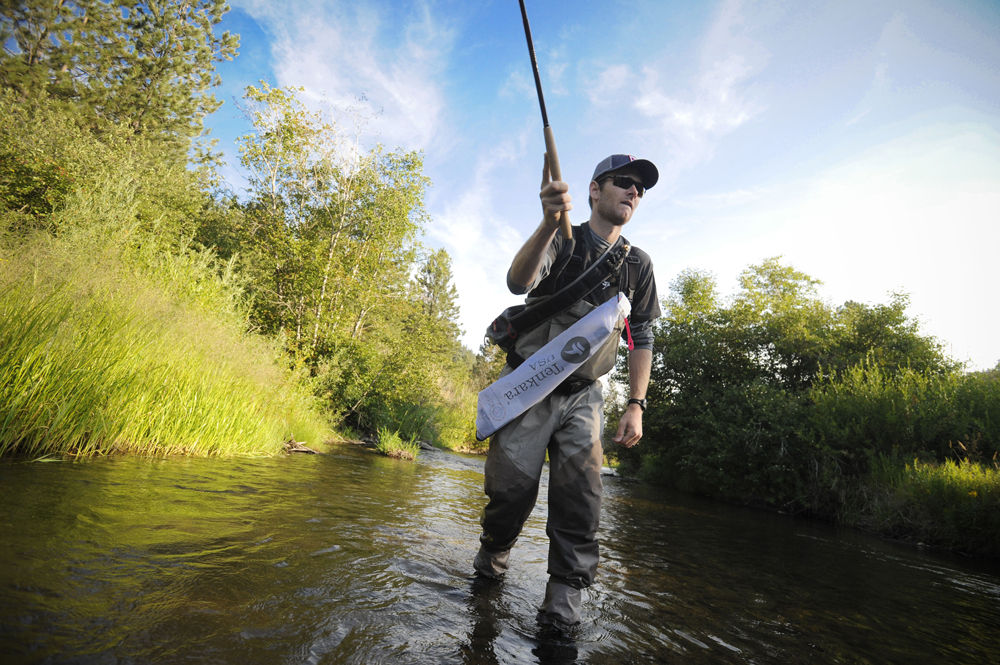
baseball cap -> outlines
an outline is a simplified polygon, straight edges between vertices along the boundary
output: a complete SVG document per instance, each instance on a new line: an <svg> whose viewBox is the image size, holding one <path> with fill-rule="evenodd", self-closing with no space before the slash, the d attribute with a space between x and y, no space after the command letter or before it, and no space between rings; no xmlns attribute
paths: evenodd
<svg viewBox="0 0 1000 665"><path fill-rule="evenodd" d="M602 176L616 173L628 167L638 175L646 189L652 188L658 180L658 170L652 162L625 154L614 154L598 163L591 180L596 181Z"/></svg>

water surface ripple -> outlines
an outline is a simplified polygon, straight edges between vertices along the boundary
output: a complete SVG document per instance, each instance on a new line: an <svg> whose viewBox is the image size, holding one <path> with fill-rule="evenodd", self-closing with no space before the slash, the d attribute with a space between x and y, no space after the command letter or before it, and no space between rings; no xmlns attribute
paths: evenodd
<svg viewBox="0 0 1000 665"><path fill-rule="evenodd" d="M235 460L147 460L124 458L72 463L0 463L0 485L5 509L0 520L0 653L5 663L416 663L872 663L1000 663L1000 565L923 552L814 522L699 501L608 477L601 528L602 562L597 584L586 592L585 623L572 635L551 635L534 623L546 577L545 490L513 554L511 571L500 584L478 585L470 578L482 499L483 459L428 451L415 463L392 460L346 445L327 455Z"/></svg>

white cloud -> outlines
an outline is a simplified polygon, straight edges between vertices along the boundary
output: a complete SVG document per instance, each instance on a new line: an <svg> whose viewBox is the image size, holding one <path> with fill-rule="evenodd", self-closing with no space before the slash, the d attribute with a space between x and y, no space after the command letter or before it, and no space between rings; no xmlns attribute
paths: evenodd
<svg viewBox="0 0 1000 665"><path fill-rule="evenodd" d="M550 50L547 62L539 65L542 72L543 86L543 90L553 95L566 95L571 91L565 79L569 68L567 61L565 60L566 54L564 48Z"/></svg>
<svg viewBox="0 0 1000 665"><path fill-rule="evenodd" d="M417 4L394 24L402 10L380 9L354 3L345 4L241 2L242 6L273 34L273 67L280 86L300 86L305 88L305 99L314 107L323 107L342 123L363 119L362 144L380 142L391 147L426 149L439 136L445 105L440 83L454 35L449 27L436 21L425 4Z"/></svg>
<svg viewBox="0 0 1000 665"><path fill-rule="evenodd" d="M607 67L599 72L593 85L584 90L591 104L597 105L606 104L613 100L620 99L621 95L632 82L632 71L630 67L620 64Z"/></svg>
<svg viewBox="0 0 1000 665"><path fill-rule="evenodd" d="M504 97L533 99L536 93L533 82L530 79L530 75L519 69L511 71L505 80L498 93L499 96Z"/></svg>
<svg viewBox="0 0 1000 665"><path fill-rule="evenodd" d="M710 210L731 208L735 206L744 206L752 204L769 195L765 189L739 189L734 191L704 193L691 196L678 197L672 202L676 205L689 210Z"/></svg>
<svg viewBox="0 0 1000 665"><path fill-rule="evenodd" d="M1000 283L1000 267L994 259L1000 240L1000 133L984 125L943 124L918 130L872 148L842 164L812 176L749 197L744 191L690 200L679 206L669 236L644 242L672 248L657 266L661 281L672 279L681 268L696 267L716 274L723 294L735 291L737 273L769 256L782 255L784 262L824 282L821 292L834 306L850 300L872 303L886 303L891 292L900 291L911 295L910 315L920 320L922 332L938 337L951 357L970 362L973 369L991 368L1000 360L1000 345L994 331L1000 328L1000 314L993 305L995 285Z"/></svg>
<svg viewBox="0 0 1000 665"><path fill-rule="evenodd" d="M704 162L712 157L716 143L723 137L739 128L763 110L762 102L752 93L752 81L763 69L767 61L767 53L751 36L752 28L747 25L738 2L725 2L720 8L702 41L697 70L683 89L674 81L666 81L659 72L668 68L647 66L643 68L642 77L637 83L638 92L634 105L635 109L655 123L660 142L672 157L663 174L667 183L679 172ZM604 72L599 80L605 84L617 78L618 72Z"/></svg>
<svg viewBox="0 0 1000 665"><path fill-rule="evenodd" d="M462 193L452 200L445 201L434 215L434 220L428 229L428 234L433 241L446 249L452 259L452 270L458 291L463 343L471 349L477 350L482 341L485 329L495 316L506 307L522 301L507 290L505 278L510 261L524 239L511 222L496 212L499 208L494 199L499 172L524 159L524 135L511 141L498 143L489 154L480 158L468 183L463 184Z"/></svg>

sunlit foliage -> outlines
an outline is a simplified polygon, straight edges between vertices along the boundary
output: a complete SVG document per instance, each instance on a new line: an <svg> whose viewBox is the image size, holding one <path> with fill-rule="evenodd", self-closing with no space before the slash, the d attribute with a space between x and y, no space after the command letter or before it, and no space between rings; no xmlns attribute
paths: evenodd
<svg viewBox="0 0 1000 665"><path fill-rule="evenodd" d="M649 408L644 419L645 437L640 447L619 453L625 466L659 482L726 499L837 518L844 516L846 499L884 463L901 468L917 458L928 464L952 460L962 441L962 459L991 464L1000 446L1000 385L991 373L966 373L944 354L936 340L920 333L917 323L906 315L907 297L895 293L888 304L870 306L851 301L836 309L818 298L816 280L772 258L743 272L739 290L727 303L722 300L710 275L688 271L678 276L665 300L665 317L657 324Z"/></svg>
<svg viewBox="0 0 1000 665"><path fill-rule="evenodd" d="M295 365L312 373L331 412L355 427L369 432L385 426L451 446L462 446L473 431L474 396L467 382L472 355L458 344L457 299L447 252L424 248L418 241L427 217L422 201L427 184L420 153L361 148L356 137L304 106L296 89L273 88L264 83L246 89L247 112L254 131L241 139L241 161L251 175L248 201L236 205L236 214L217 218L199 229L199 241L236 260L253 302L251 318L258 330L281 340Z"/></svg>
<svg viewBox="0 0 1000 665"><path fill-rule="evenodd" d="M278 390L293 402L312 392L331 419L371 433L381 425L450 446L471 440L475 396L467 383L473 355L459 346L454 287L447 254L420 245L426 182L419 153L361 147L355 139L304 108L293 90L250 88L244 103L255 130L242 140L242 160L251 175L251 192L243 201L220 193L196 143L204 115L219 106L209 91L218 80L212 65L235 54L236 37L212 32L226 8L223 2L110 3L85 0L61 3L21 2L6 9L0 23L5 49L0 59L0 230L4 243L9 333L29 346L10 345L7 370L29 381L41 370L18 359L15 348L32 355L41 343L69 368L86 348L119 348L122 374L71 370L78 383L58 379L71 393L39 393L60 413L107 413L84 400L83 395L118 394L100 381L113 375L130 405L154 404L171 415L151 419L122 406L114 415L121 423L70 425L72 418L46 422L44 410L9 407L6 452L143 450L200 452L273 451L287 438L304 439L291 419L276 428L258 398L228 384L243 372L255 390ZM256 410L257 434L206 396L210 386L188 384L220 376L234 408ZM211 440L183 433L213 426L201 409L207 406L236 428ZM176 355L128 341L150 335L176 339ZM90 340L82 347L45 341L52 330L74 331L66 340ZM139 432L152 421L170 424L147 435ZM309 420L310 398L292 408ZM176 326L164 324L163 308L176 312ZM24 399L32 393L21 383L11 383ZM57 327L15 328L49 320ZM44 443L26 443L34 434L45 431ZM48 255L64 257L50 273ZM29 413L42 418L33 425L19 419Z"/></svg>

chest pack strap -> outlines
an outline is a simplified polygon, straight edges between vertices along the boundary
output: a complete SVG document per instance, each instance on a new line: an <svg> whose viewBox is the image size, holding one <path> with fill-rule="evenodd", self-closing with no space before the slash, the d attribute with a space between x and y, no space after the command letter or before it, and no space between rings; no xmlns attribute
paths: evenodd
<svg viewBox="0 0 1000 665"><path fill-rule="evenodd" d="M512 340L516 340L519 336L527 333L545 321L561 313L586 297L606 282L618 283L618 276L631 247L623 242L617 242L610 247L590 266L581 274L554 294L527 307L504 321L509 328L504 332ZM498 318L493 325L503 325Z"/></svg>
<svg viewBox="0 0 1000 665"><path fill-rule="evenodd" d="M639 270L641 262L640 258L634 254L628 253L625 257L625 261L620 265L618 287L621 292L625 293L630 302L633 300L638 284ZM555 391L567 394L574 393L590 385L592 381L572 378L563 382ZM512 347L507 350L507 363L511 368L516 368L525 361ZM576 255L575 248L567 253L567 257L560 261L560 266L565 267L571 255Z"/></svg>

